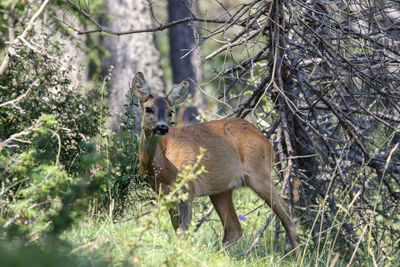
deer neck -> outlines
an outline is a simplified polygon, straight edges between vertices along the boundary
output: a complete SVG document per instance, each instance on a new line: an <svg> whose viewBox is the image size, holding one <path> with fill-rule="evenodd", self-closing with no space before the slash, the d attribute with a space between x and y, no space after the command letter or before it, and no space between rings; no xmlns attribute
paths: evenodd
<svg viewBox="0 0 400 267"><path fill-rule="evenodd" d="M168 185L173 183L176 177L177 171L173 164L165 157L165 150L167 143L166 139L162 139L160 136L156 135L151 131L147 131L143 130L140 136L139 154L140 162L139 170L141 178L146 182L157 192L158 192L160 188L160 184ZM164 187L162 191L165 191Z"/></svg>

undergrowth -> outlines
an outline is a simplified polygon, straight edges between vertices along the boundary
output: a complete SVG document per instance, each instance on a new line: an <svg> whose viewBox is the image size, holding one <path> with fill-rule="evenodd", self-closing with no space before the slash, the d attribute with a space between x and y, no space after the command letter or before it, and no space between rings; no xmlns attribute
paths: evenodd
<svg viewBox="0 0 400 267"><path fill-rule="evenodd" d="M234 198L238 208L237 212L241 215L244 235L236 244L228 248L223 248L222 241L223 228L215 212L212 213L208 221L204 222L196 232L194 231L199 220L202 216L203 204L209 201L206 197L195 201L193 214L195 218L185 238L178 237L174 231L168 213L164 200L159 199L146 203L137 203L134 209L139 215L126 216L131 220L112 221L106 211L101 216L88 217L79 225L64 233L64 237L74 248L71 253L82 258L82 264L96 265L97 263L105 261L112 265L127 264L138 266L222 266L226 265L233 266L261 266L268 262L272 263L277 266L286 266L295 264L291 255L286 255L283 234L278 242L278 247L274 247L274 236L268 233L275 230L272 223L267 231L266 235L261 239L257 248L248 258L244 258L244 253L251 244L258 230L270 213L270 209L265 205L250 214L243 216L260 204L257 195L246 189L236 191Z"/></svg>

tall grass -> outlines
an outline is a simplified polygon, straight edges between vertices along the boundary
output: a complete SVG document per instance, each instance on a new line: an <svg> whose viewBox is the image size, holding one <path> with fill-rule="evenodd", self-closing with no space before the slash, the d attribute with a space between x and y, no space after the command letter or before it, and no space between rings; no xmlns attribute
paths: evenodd
<svg viewBox="0 0 400 267"><path fill-rule="evenodd" d="M159 200L147 203L138 203L134 210L140 214L148 210L151 212L143 216L137 216L128 221L112 222L108 212L104 211L104 215L87 218L80 224L75 226L69 231L64 233L64 239L72 244L74 248L70 253L83 259L82 265L95 264L105 261L112 265L127 264L142 266L222 266L226 265L233 266L252 266L263 265L267 262L272 263L276 266L286 266L296 264L292 260L292 256L285 255L285 243L282 234L277 247L273 247L274 239L269 232L273 231L272 224L265 236L261 239L257 248L248 258L244 257L245 250L249 247L258 231L270 213L270 209L266 205L246 216L246 220L242 222L244 236L234 245L228 248L224 248L221 243L222 239L223 229L215 212L211 214L208 221L204 222L197 232L194 231L198 219L202 217L202 204L209 199L203 198L194 203L194 220L185 238L178 237L174 231L165 205L161 205ZM255 203L258 197L248 189L237 190L234 196L238 214L246 214L261 203Z"/></svg>
<svg viewBox="0 0 400 267"><path fill-rule="evenodd" d="M269 207L265 205L253 211L261 203L256 195L248 189L235 190L234 197L238 214L242 215L253 212L245 216L246 220L241 221L244 231L244 236L235 244L228 248L224 248L221 242L223 229L215 212L213 212L207 221L195 232L197 220L202 217L202 203L208 202L207 198L200 199L194 203L194 220L185 238L178 237L173 230L166 207L160 203L160 199L145 203L135 203L136 207L131 209L137 212L126 221L122 220L113 222L106 211L100 215L85 218L81 223L63 234L63 238L74 247L69 253L80 260L82 266L91 265L108 264L112 266L128 265L141 266L329 266L347 266L341 255L330 250L329 246L325 246L318 252L312 247L307 248L302 261L294 259L292 253L287 253L289 249L282 233L277 243L274 240L275 224L271 222L255 250L247 257L243 256L252 243L256 235L271 211ZM330 255L334 255L329 261L321 259L320 255ZM368 267L373 262L365 262Z"/></svg>

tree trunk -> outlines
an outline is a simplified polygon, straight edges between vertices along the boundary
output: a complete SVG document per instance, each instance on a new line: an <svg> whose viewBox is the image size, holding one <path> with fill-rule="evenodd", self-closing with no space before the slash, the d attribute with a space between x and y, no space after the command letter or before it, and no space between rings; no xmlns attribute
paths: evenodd
<svg viewBox="0 0 400 267"><path fill-rule="evenodd" d="M113 66L110 86L109 91L109 105L111 116L108 121L107 126L115 131L119 129L118 114L124 114L124 104L128 103L127 93L134 75L139 71L143 73L147 80L151 88L154 95L159 95L164 93L164 84L162 78L162 71L160 65L160 56L155 44L153 33L141 33L121 36L107 36L102 39L102 43L105 49L110 53L110 57L103 59L103 65L104 71L108 71L112 65ZM140 29L151 27L152 23L151 12L146 0L120 0L118 1L107 1L105 4L106 11L111 17L109 20L103 23L106 27L117 30ZM135 108L132 112L139 115L139 109Z"/></svg>
<svg viewBox="0 0 400 267"><path fill-rule="evenodd" d="M186 23L179 24L169 29L170 56L173 78L173 82L176 84L187 78L191 78L196 84L201 78L201 64L200 51L197 47L190 54L185 55L196 46L198 33L196 31L194 22ZM198 1L194 0L168 0L169 22L188 17L190 17L198 12ZM192 86L190 92L193 97L195 97L195 86ZM198 104L202 105L202 99L200 96L199 99Z"/></svg>

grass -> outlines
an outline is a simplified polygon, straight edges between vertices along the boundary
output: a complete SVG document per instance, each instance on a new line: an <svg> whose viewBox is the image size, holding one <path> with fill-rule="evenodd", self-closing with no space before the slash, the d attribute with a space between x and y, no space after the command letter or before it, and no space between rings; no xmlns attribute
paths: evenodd
<svg viewBox="0 0 400 267"><path fill-rule="evenodd" d="M247 189L241 189L234 192L234 201L238 215L244 215L246 219L241 221L244 232L244 236L235 244L228 248L224 248L221 243L223 228L214 210L206 222L195 233L196 224L202 216L202 203L208 202L208 197L197 200L194 205L192 225L186 234L186 238L179 237L173 230L166 207L158 201L136 202L128 209L136 215L135 219L117 222L112 222L107 211L93 217L87 217L64 233L62 238L72 246L67 254L73 258L82 266L228 266L398 266L399 261L394 257L391 261L387 261L381 254L374 254L367 250L356 247L347 250L339 246L334 248L330 245L334 239L321 242L319 251L309 242L307 233L302 233L300 228L301 222L295 222L300 238L302 259L294 259L292 253L287 253L290 249L284 233L279 235L279 239L275 243L275 219L270 223L255 249L248 257L244 256L246 251L251 245L259 230L272 211L268 206L264 205L257 209L262 203L254 193ZM360 230L360 238L367 238L366 232ZM350 258L353 256L358 256L350 263ZM136 216L147 211L146 215Z"/></svg>
<svg viewBox="0 0 400 267"><path fill-rule="evenodd" d="M306 247L308 233L302 231L300 221L295 222L298 228L303 259L294 259L292 253L287 253L289 245L285 242L283 233L279 235L279 239L275 243L275 219L270 223L255 249L248 257L244 256L246 251L251 245L259 230L269 216L271 211L268 206L264 205L257 209L261 203L256 195L247 189L241 189L234 192L234 201L236 205L238 215L243 215L247 219L241 221L244 232L244 236L235 244L225 250L221 243L223 228L214 211L210 216L210 220L206 222L195 232L197 222L202 216L202 203L207 202L207 198L199 199L194 206L194 218L191 226L186 234L186 238L179 236L173 230L166 207L159 203L163 201L132 202L129 209L132 213L126 216L142 214L147 210L146 215L138 216L131 220L114 222L109 218L109 211L105 211L98 214L82 218L69 229L62 234L60 245L52 246L47 245L41 246L39 241L33 245L5 243L0 248L1 266L41 266L186 266L337 266L399 266L399 260L394 250L388 256L383 253L370 253L369 247L363 249L356 247L347 250L338 246L334 248L321 244L319 253L311 243ZM367 232L360 229L359 235L368 241ZM354 255L358 256L350 265L350 259ZM334 239L329 239L328 244L332 243Z"/></svg>
<svg viewBox="0 0 400 267"><path fill-rule="evenodd" d="M80 259L82 266L91 265L96 266L100 265L121 266L129 265L140 266L266 266L297 266L291 254L287 255L285 249L284 234L280 235L277 248L274 247L274 222L269 225L265 234L261 239L257 247L249 257L245 258L244 254L253 241L255 236L270 213L270 208L266 205L246 216L246 220L241 222L245 235L234 245L225 250L221 244L223 228L214 211L210 217L211 221L205 222L197 232L193 231L197 222L196 218L201 218L201 205L198 203L194 205L194 218L192 224L185 238L178 237L175 233L170 222L168 213L165 207L157 203L154 205L137 203L134 211L139 212L150 209L150 213L144 216L129 221L113 223L105 211L103 216L92 218L87 218L64 234L63 238L73 246L70 254ZM244 215L262 203L254 201L259 198L249 190L243 189L235 192L234 196L238 214ZM201 200L207 202L206 198Z"/></svg>

